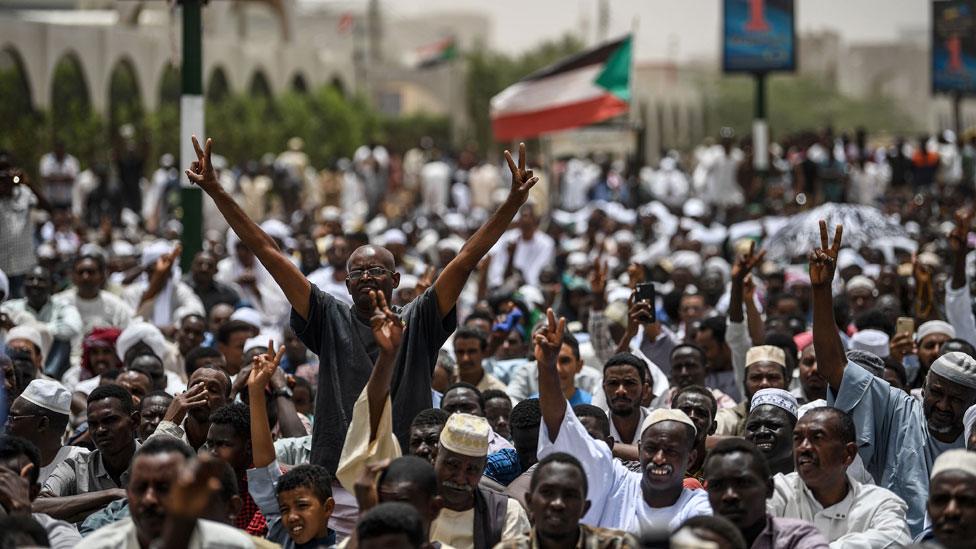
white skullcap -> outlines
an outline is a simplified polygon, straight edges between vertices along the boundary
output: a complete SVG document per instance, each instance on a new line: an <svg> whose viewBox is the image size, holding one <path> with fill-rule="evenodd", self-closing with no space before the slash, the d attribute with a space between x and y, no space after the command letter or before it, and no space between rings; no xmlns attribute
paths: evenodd
<svg viewBox="0 0 976 549"><path fill-rule="evenodd" d="M691 198L684 203L682 210L683 215L687 217L703 217L707 212L707 205L701 199Z"/></svg>
<svg viewBox="0 0 976 549"><path fill-rule="evenodd" d="M863 257L853 250L849 248L843 248L838 253L837 266L838 270L843 270L849 267L855 266L862 269L867 264Z"/></svg>
<svg viewBox="0 0 976 549"><path fill-rule="evenodd" d="M29 323L16 326L8 331L5 337L5 343L8 344L15 340L25 340L30 342L40 350L42 356L46 357L50 349L51 339L49 331L46 338L43 332L47 332L46 328L39 324L35 323Z"/></svg>
<svg viewBox="0 0 976 549"><path fill-rule="evenodd" d="M976 361L966 353L958 352L949 352L936 359L930 367L930 371L950 381L966 387L976 389Z"/></svg>
<svg viewBox="0 0 976 549"><path fill-rule="evenodd" d="M774 363L786 368L785 352L781 348L771 345L753 346L747 351L746 358L746 367L759 362L766 361Z"/></svg>
<svg viewBox="0 0 976 549"><path fill-rule="evenodd" d="M692 275L696 277L700 276L703 263L701 256L696 252L688 250L680 250L673 253L670 258L672 269L682 268L690 271Z"/></svg>
<svg viewBox="0 0 976 549"><path fill-rule="evenodd" d="M936 268L940 267L942 262L938 255L929 251L928 251L917 254L917 261L921 264L929 267Z"/></svg>
<svg viewBox="0 0 976 549"><path fill-rule="evenodd" d="M258 335L246 340L242 352L246 353L251 350L257 348L268 348L269 341L273 341L275 339L275 335L266 333L259 333Z"/></svg>
<svg viewBox="0 0 976 549"><path fill-rule="evenodd" d="M450 251L456 254L459 253L465 242L464 240L456 236L452 236L441 240L437 243L436 247L438 251Z"/></svg>
<svg viewBox="0 0 976 549"><path fill-rule="evenodd" d="M859 289L867 290L871 292L876 291L876 283L870 278L863 275L856 275L849 280L846 285L846 290L851 291Z"/></svg>
<svg viewBox="0 0 976 549"><path fill-rule="evenodd" d="M963 421L964 425L964 436L967 437L971 436L974 425L976 425L976 404L968 408L964 415ZM969 448L972 450L973 448Z"/></svg>
<svg viewBox="0 0 976 549"><path fill-rule="evenodd" d="M955 470L960 471L972 476L976 476L976 452L972 452L964 449L952 449L943 453L936 459L931 472L930 479L934 479L934 477L943 472Z"/></svg>
<svg viewBox="0 0 976 549"><path fill-rule="evenodd" d="M120 334L116 342L117 357L122 361L127 351L140 341L147 344L158 358L164 359L166 355L166 344L164 336L158 328L152 324L142 321L133 321Z"/></svg>
<svg viewBox="0 0 976 549"><path fill-rule="evenodd" d="M783 409L795 418L798 416L798 410L799 406L796 397L789 392L782 389L770 388L758 390L753 396L750 403L750 409L754 410L758 407L764 405L771 405Z"/></svg>
<svg viewBox="0 0 976 549"><path fill-rule="evenodd" d="M62 415L70 415L71 393L60 383L52 380L42 379L33 379L20 395L20 397L40 407Z"/></svg>
<svg viewBox="0 0 976 549"><path fill-rule="evenodd" d="M394 228L386 231L382 234L381 239L384 245L396 244L405 245L407 244L407 236L402 230Z"/></svg>
<svg viewBox="0 0 976 549"><path fill-rule="evenodd" d="M633 244L637 241L633 232L629 230L619 230L612 234L612 237L614 241L619 244Z"/></svg>
<svg viewBox="0 0 976 549"><path fill-rule="evenodd" d="M486 418L462 413L455 413L449 417L441 433L439 441L444 448L455 453L471 457L487 457L491 428Z"/></svg>
<svg viewBox="0 0 976 549"><path fill-rule="evenodd" d="M545 302L543 294L537 287L529 285L524 285L519 288L517 293L520 295L527 305L534 308L538 308L543 306Z"/></svg>
<svg viewBox="0 0 976 549"><path fill-rule="evenodd" d="M731 274L731 266L724 258L716 256L708 259L704 262L703 272L708 271L717 271L722 275L723 281L729 281Z"/></svg>
<svg viewBox="0 0 976 549"><path fill-rule="evenodd" d="M334 206L325 206L320 211L320 219L324 222L340 221L342 216L341 210Z"/></svg>
<svg viewBox="0 0 976 549"><path fill-rule="evenodd" d="M571 268L583 268L590 263L589 259L585 253L577 251L571 253L567 255L567 266Z"/></svg>
<svg viewBox="0 0 976 549"><path fill-rule="evenodd" d="M170 253L174 247L170 242L163 240L157 240L143 247L141 255L141 265L144 267L148 267L154 265L159 258L165 254Z"/></svg>
<svg viewBox="0 0 976 549"><path fill-rule="evenodd" d="M409 274L401 273L399 285L397 286L397 290L408 290L415 289L419 282L419 278L413 275Z"/></svg>
<svg viewBox="0 0 976 549"><path fill-rule="evenodd" d="M279 220L275 219L269 219L261 223L260 228L271 237L276 238L283 241L291 237L292 231L286 224Z"/></svg>
<svg viewBox="0 0 976 549"><path fill-rule="evenodd" d="M871 329L866 329L858 332L851 336L849 348L853 350L860 350L869 352L883 359L889 356L890 352L889 344L890 340L889 336L885 333L879 330Z"/></svg>
<svg viewBox="0 0 976 549"><path fill-rule="evenodd" d="M137 255L137 250L131 243L125 240L114 240L111 245L111 253L117 257L128 257Z"/></svg>
<svg viewBox="0 0 976 549"><path fill-rule="evenodd" d="M661 422L672 421L684 424L690 426L697 436L697 429L691 419L682 411L678 409L669 409L659 408L652 411L644 420L640 426L639 433L643 433L647 429L653 425Z"/></svg>
<svg viewBox="0 0 976 549"><path fill-rule="evenodd" d="M931 320L920 325L916 333L916 340L920 342L921 340L930 335L937 334L942 334L952 338L956 338L956 332L953 326L944 321L938 320Z"/></svg>
<svg viewBox="0 0 976 549"><path fill-rule="evenodd" d="M172 317L179 322L182 322L186 317L195 315L205 319L206 315L204 311L194 305L186 304L178 308L177 308Z"/></svg>
<svg viewBox="0 0 976 549"><path fill-rule="evenodd" d="M255 309L248 307L241 307L233 312L229 318L229 320L237 320L242 321L260 329L262 325L262 321L261 314Z"/></svg>

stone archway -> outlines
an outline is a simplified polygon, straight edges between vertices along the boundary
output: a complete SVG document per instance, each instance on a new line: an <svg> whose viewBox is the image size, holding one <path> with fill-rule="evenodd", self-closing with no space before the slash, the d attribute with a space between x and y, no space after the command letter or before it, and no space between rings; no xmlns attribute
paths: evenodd
<svg viewBox="0 0 976 549"><path fill-rule="evenodd" d="M345 98L347 93L346 87L342 79L337 75L330 78L329 85L341 94Z"/></svg>
<svg viewBox="0 0 976 549"><path fill-rule="evenodd" d="M0 49L0 97L5 98L0 103L0 120L4 121L4 129L0 134L0 149L8 150L11 154L14 162L22 166L37 166L37 160L44 151L44 144L38 126L41 121L39 115L34 108L31 93L31 86L21 53L11 44Z"/></svg>
<svg viewBox="0 0 976 549"><path fill-rule="evenodd" d="M302 72L296 72L293 76L291 80L291 90L295 92L304 94L308 93L309 89L306 78Z"/></svg>
<svg viewBox="0 0 976 549"><path fill-rule="evenodd" d="M134 65L129 57L121 57L110 70L108 98L108 119L111 136L116 136L122 126L131 125L137 132L143 129L145 121L145 111L140 93L138 76Z"/></svg>
<svg viewBox="0 0 976 549"><path fill-rule="evenodd" d="M214 103L221 102L229 96L231 92L228 76L224 68L218 65L212 69L207 82L205 93L206 101Z"/></svg>
<svg viewBox="0 0 976 549"><path fill-rule="evenodd" d="M264 71L260 68L255 70L251 77L250 81L247 88L248 93L253 96L261 96L270 99L273 97L272 89L269 81Z"/></svg>

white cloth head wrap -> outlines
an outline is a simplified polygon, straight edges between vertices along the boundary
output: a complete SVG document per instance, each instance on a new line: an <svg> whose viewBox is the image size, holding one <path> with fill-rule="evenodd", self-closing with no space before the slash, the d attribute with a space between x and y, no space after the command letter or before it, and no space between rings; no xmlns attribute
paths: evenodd
<svg viewBox="0 0 976 549"><path fill-rule="evenodd" d="M933 320L921 324L918 329L916 335L916 341L920 341L926 337L933 334L942 334L952 338L956 337L955 329L947 322L939 320Z"/></svg>
<svg viewBox="0 0 976 549"><path fill-rule="evenodd" d="M117 357L122 361L127 351L140 341L146 343L153 351L156 356L162 360L166 358L166 344L164 336L157 327L149 323L142 321L134 321L121 332L116 342Z"/></svg>

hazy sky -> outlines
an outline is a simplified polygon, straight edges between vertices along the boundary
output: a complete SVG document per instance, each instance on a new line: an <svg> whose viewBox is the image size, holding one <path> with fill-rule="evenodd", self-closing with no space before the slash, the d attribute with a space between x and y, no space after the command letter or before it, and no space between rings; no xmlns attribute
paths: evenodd
<svg viewBox="0 0 976 549"><path fill-rule="evenodd" d="M611 0L610 36L622 34L629 30L635 17L639 18L637 57L641 60L659 60L669 58L709 57L718 58L720 0ZM587 19L590 39L595 36L597 0L384 0L382 6L393 14L399 13L415 15L434 10L481 10L489 14L493 22L493 47L507 52L516 53L542 40L557 37L568 31L579 29ZM799 31L836 29L847 42L865 42L896 39L902 29L925 29L930 19L929 0L796 0ZM366 0L347 0L336 4L365 4ZM332 0L316 0L324 4L332 4Z"/></svg>

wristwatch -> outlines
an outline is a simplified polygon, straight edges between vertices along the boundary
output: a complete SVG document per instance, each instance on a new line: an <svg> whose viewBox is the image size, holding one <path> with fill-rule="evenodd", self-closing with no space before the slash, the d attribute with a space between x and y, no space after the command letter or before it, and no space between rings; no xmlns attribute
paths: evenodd
<svg viewBox="0 0 976 549"><path fill-rule="evenodd" d="M282 397L286 398L290 400L293 398L293 392L290 388L286 386L281 388L274 391L273 395L275 398Z"/></svg>

